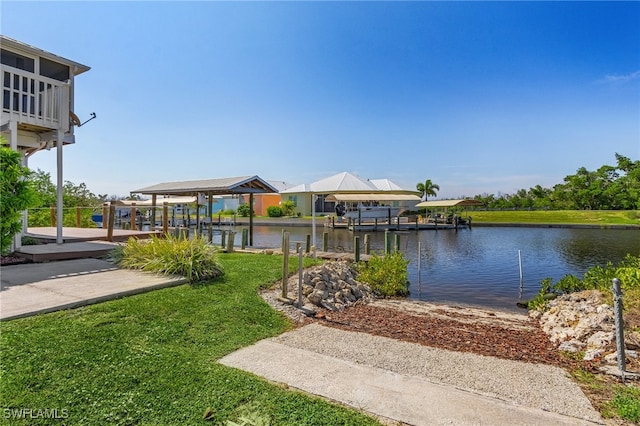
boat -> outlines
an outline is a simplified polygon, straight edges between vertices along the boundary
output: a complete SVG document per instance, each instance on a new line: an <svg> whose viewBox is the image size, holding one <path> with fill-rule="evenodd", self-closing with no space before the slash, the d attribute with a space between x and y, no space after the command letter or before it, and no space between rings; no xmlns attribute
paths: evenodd
<svg viewBox="0 0 640 426"><path fill-rule="evenodd" d="M400 214L403 209L399 207L383 206L374 206L360 205L353 209L348 210L344 213L344 217L348 219L364 221L378 219L385 219L394 218L400 215Z"/></svg>

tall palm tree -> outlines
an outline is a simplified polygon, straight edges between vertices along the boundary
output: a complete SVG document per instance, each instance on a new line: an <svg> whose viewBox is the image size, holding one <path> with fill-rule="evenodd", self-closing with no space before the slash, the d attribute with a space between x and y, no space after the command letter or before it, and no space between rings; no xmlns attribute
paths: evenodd
<svg viewBox="0 0 640 426"><path fill-rule="evenodd" d="M425 201L427 200L429 196L436 196L438 190L440 190L439 185L435 184L428 178L424 183L418 183L415 188L421 193L421 197L424 197Z"/></svg>

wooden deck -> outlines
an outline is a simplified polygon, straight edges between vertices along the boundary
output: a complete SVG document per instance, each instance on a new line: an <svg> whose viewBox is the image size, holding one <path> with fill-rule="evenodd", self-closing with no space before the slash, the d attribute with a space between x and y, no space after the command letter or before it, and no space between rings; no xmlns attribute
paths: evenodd
<svg viewBox="0 0 640 426"><path fill-rule="evenodd" d="M29 227L25 236L32 238L39 244L31 245L25 245L15 252L16 255L34 262L42 262L86 258L95 258L107 255L118 242L126 241L129 237L147 238L151 235L161 235L160 231L145 231L113 230L113 242L107 242L107 230L99 228L79 228L63 227L63 244L56 244L57 229L53 227Z"/></svg>

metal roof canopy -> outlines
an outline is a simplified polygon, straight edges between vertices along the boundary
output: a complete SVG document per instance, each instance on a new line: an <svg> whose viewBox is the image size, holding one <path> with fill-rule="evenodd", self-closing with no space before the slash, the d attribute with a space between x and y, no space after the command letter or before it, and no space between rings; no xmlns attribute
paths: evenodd
<svg viewBox="0 0 640 426"><path fill-rule="evenodd" d="M443 207L466 206L476 206L484 204L480 201L472 199L456 199L452 200L443 200L425 201L417 204L416 207Z"/></svg>
<svg viewBox="0 0 640 426"><path fill-rule="evenodd" d="M147 187L132 191L130 192L153 196L152 205L156 204L158 195L198 196L200 194L208 194L211 204L212 195L237 194L250 194L249 202L250 206L249 213L249 245L253 246L253 203L254 199L253 194L260 193L278 193L278 190L271 185L266 181L257 176L244 176L240 177L235 177L201 180L170 182L161 183ZM199 208L196 213L199 214ZM155 209L153 214L155 217Z"/></svg>
<svg viewBox="0 0 640 426"><path fill-rule="evenodd" d="M162 205L166 203L169 205L184 204L191 204L196 203L198 197L190 196L181 196L177 197L160 198L156 200L156 204ZM116 205L121 206L131 206L134 204L138 207L153 206L153 199L147 200L120 200L116 201ZM212 198L222 198L219 196L215 196Z"/></svg>
<svg viewBox="0 0 640 426"><path fill-rule="evenodd" d="M130 192L148 195L185 195L196 196L202 193L221 195L226 194L244 194L267 193L278 193L277 189L264 180L257 176L244 176L240 177L235 177L188 181L166 182L135 190Z"/></svg>
<svg viewBox="0 0 640 426"><path fill-rule="evenodd" d="M419 201L420 199L417 195L405 194L372 193L345 193L343 194L331 194L326 197L326 201Z"/></svg>

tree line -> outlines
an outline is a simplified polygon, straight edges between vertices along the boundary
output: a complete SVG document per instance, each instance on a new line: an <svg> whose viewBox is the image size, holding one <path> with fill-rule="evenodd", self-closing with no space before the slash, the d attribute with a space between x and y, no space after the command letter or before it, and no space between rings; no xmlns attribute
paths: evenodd
<svg viewBox="0 0 640 426"><path fill-rule="evenodd" d="M616 166L604 165L594 171L590 171L583 167L579 168L576 173L565 177L562 183L557 184L551 188L545 188L540 185L527 189L520 189L512 194L486 194L476 195L472 198L482 202L487 209L538 209L561 210L631 210L640 209L640 161L634 161L627 157L616 153ZM418 183L416 188L425 199L435 195L440 188L429 179L422 183Z"/></svg>

